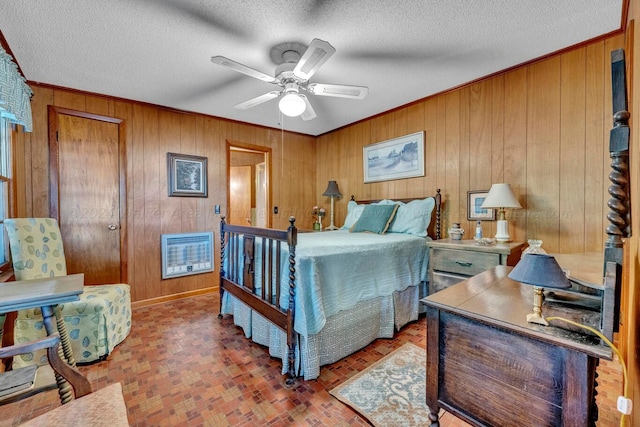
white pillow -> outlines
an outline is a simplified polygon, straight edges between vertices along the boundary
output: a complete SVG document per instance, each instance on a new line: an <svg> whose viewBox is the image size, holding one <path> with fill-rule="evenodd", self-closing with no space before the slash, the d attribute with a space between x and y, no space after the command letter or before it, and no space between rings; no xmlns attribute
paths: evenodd
<svg viewBox="0 0 640 427"><path fill-rule="evenodd" d="M392 233L404 233L411 234L422 237L426 237L431 218L432 212L435 206L435 200L432 196L424 199L414 200L406 204L401 203L387 232Z"/></svg>
<svg viewBox="0 0 640 427"><path fill-rule="evenodd" d="M340 229L350 229L357 221L361 215L364 209L364 205L358 205L355 201L351 200L348 203L347 208L348 212L343 225Z"/></svg>
<svg viewBox="0 0 640 427"><path fill-rule="evenodd" d="M378 202L374 203L371 204L373 205L389 205L401 203L388 199L383 199Z"/></svg>

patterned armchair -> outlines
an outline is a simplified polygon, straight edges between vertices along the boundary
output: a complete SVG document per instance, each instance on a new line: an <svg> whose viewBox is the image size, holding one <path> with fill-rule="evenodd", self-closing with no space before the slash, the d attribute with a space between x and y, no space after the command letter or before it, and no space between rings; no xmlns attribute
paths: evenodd
<svg viewBox="0 0 640 427"><path fill-rule="evenodd" d="M107 356L129 334L131 326L131 301L129 284L111 284L85 286L79 301L60 305L59 307L71 344L75 361L79 363L91 362ZM4 220L8 235L16 280L24 280L67 275L65 258L60 230L56 219L44 218L17 218ZM36 340L46 335L40 309L19 310L14 329L14 342L17 344ZM14 367L21 367L37 363L41 365L46 363L46 353L30 353L14 358Z"/></svg>

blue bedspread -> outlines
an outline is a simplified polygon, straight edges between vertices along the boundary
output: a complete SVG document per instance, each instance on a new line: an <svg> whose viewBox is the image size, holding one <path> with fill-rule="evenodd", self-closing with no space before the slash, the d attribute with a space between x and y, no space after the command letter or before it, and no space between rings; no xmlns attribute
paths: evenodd
<svg viewBox="0 0 640 427"><path fill-rule="evenodd" d="M394 233L383 235L364 233L349 233L346 229L328 232L299 233L296 254L295 331L305 336L318 333L324 326L327 318L341 311L354 307L358 302L382 296L387 296L427 280L428 262L428 253L424 238L408 234ZM285 244L281 261L282 276L280 306L284 308L288 307L288 249ZM260 256L256 256L256 276L261 271ZM256 251L261 251L257 244Z"/></svg>

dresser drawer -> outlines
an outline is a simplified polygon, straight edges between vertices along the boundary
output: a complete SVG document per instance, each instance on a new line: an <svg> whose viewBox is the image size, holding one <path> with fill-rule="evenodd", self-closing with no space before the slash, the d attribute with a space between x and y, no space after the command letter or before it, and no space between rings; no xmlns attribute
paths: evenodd
<svg viewBox="0 0 640 427"><path fill-rule="evenodd" d="M500 264L500 254L494 253L436 248L432 248L429 261L432 269L435 271L442 271L460 274L467 276L473 276Z"/></svg>
<svg viewBox="0 0 640 427"><path fill-rule="evenodd" d="M431 273L429 285L428 290L429 295L447 288L454 284L458 283L468 278L467 276L457 275L448 274L436 271L432 271Z"/></svg>

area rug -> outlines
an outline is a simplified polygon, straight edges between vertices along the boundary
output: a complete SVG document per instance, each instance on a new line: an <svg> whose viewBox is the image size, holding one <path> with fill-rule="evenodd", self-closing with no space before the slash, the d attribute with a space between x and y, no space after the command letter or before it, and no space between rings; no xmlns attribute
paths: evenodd
<svg viewBox="0 0 640 427"><path fill-rule="evenodd" d="M428 418L429 410L425 402L426 396L426 354L425 350L410 343L407 343L330 391L331 395L352 408L376 427L424 426L430 423Z"/></svg>

